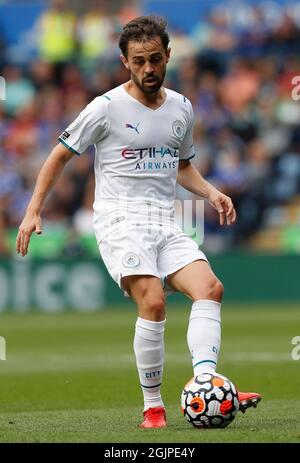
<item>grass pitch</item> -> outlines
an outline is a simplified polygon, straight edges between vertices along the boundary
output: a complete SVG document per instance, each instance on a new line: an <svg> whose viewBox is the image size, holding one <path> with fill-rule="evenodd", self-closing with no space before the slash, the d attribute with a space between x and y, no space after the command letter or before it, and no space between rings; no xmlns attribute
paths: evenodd
<svg viewBox="0 0 300 463"><path fill-rule="evenodd" d="M250 409L243 416L240 412L229 428L216 430L197 430L187 423L180 411L180 395L183 386L192 375L191 363L186 343L186 331L190 305L188 300L183 308L175 307L169 301L166 332L166 359L162 392L168 415L168 428L161 430L140 430L138 426L142 417L142 395L139 387L132 346L136 314L134 306L131 310L111 307L104 311L92 314L67 313L55 315L44 315L39 313L21 314L3 313L0 318L0 335L7 339L7 361L0 361L0 442L79 442L142 443L251 442L300 442L300 362L292 359L292 337L300 335L299 308L292 305L224 305L223 312L222 348L217 371L227 376L242 390L262 392L263 400L256 410Z"/></svg>

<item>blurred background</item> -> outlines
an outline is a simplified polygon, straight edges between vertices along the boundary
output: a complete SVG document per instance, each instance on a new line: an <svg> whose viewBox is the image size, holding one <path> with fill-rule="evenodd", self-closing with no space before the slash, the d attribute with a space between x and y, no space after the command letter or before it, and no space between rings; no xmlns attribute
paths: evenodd
<svg viewBox="0 0 300 463"><path fill-rule="evenodd" d="M123 24L137 16L152 13L164 16L168 20L172 52L165 85L183 94L191 100L195 114L195 128L194 137L197 156L194 163L204 177L233 198L238 214L237 224L233 227L219 227L218 218L213 209L205 204L205 239L202 247L209 257L216 272L225 284L227 301L300 300L300 87L300 19L300 2L287 1L129 0L59 0L45 1L0 0L0 74L6 81L6 99L0 102L0 311L11 309L22 312L35 307L48 312L55 312L67 308L92 311L111 303L126 303L101 262L92 227L92 209L94 190L93 167L93 148L70 162L48 198L43 211L44 234L39 237L33 236L28 257L21 259L15 255L15 237L33 189L39 169L61 133L91 99L126 81L129 77L119 58L118 39ZM194 199L188 191L178 188L178 199Z"/></svg>

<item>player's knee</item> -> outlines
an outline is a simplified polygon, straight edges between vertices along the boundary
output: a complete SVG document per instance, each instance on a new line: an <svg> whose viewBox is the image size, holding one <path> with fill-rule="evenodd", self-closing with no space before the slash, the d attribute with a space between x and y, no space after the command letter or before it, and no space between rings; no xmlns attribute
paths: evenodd
<svg viewBox="0 0 300 463"><path fill-rule="evenodd" d="M153 296L149 297L144 297L144 301L143 308L144 310L152 320L157 321L163 320L165 317L165 302L164 297L157 295L159 296Z"/></svg>
<svg viewBox="0 0 300 463"><path fill-rule="evenodd" d="M224 292L224 287L221 281L216 277L213 277L209 282L207 290L208 292L208 298L215 301L220 302L222 300Z"/></svg>

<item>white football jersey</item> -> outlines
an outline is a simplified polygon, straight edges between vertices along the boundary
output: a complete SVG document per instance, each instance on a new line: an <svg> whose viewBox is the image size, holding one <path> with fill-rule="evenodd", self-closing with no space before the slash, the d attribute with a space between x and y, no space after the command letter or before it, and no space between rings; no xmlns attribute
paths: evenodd
<svg viewBox="0 0 300 463"><path fill-rule="evenodd" d="M95 161L95 176L96 184L94 208L95 214L100 215L104 205L111 201L130 200L155 202L165 207L169 207L173 205L175 197L175 189L179 160L187 160L194 157L193 137L192 135L194 119L192 106L189 100L179 93L166 89L166 98L163 104L157 109L150 109L128 94L123 85L121 85L101 96L97 97L82 111L78 117L65 131L59 138L60 142L77 154L83 153L89 145L94 145L96 150Z"/></svg>

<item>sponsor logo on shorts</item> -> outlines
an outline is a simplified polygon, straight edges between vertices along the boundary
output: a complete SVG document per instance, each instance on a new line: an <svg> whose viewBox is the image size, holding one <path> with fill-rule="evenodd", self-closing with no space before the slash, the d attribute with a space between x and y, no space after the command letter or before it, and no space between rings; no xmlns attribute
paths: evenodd
<svg viewBox="0 0 300 463"><path fill-rule="evenodd" d="M123 266L127 268L132 268L137 267L140 263L140 259L138 255L132 252L125 254L122 260Z"/></svg>

